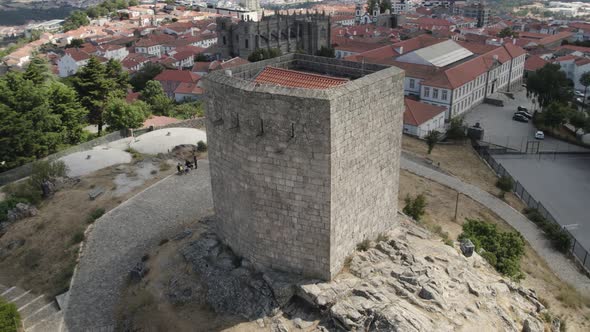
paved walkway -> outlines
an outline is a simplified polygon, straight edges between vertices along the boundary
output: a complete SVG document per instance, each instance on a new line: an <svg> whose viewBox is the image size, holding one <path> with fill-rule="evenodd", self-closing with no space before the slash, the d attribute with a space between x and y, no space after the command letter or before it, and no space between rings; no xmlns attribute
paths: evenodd
<svg viewBox="0 0 590 332"><path fill-rule="evenodd" d="M574 264L568 260L560 253L552 249L550 242L546 239L541 231L530 221L520 213L506 203L485 191L477 187L462 181L456 178L442 173L412 161L403 156L401 157L401 168L418 175L434 181L449 187L471 198L485 206L491 210L522 234L531 246L548 264L551 269L564 281L570 284L583 294L590 296L590 279L578 271Z"/></svg>
<svg viewBox="0 0 590 332"><path fill-rule="evenodd" d="M149 249L157 245L164 236L169 236L171 232L176 232L186 223L195 222L200 218L213 213L213 208L208 161L199 161L199 168L188 175L179 176L175 174L155 184L109 212L97 221L85 244L85 249L73 279L70 291L68 307L65 312L65 322L69 332L108 330L114 323L115 306L118 300L120 291L129 271Z"/></svg>

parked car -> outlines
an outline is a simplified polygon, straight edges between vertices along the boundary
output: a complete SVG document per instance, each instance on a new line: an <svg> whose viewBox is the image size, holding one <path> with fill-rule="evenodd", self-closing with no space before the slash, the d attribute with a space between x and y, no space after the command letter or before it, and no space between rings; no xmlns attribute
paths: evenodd
<svg viewBox="0 0 590 332"><path fill-rule="evenodd" d="M576 96L575 101L581 104L585 103L584 102L584 101L583 97L577 97Z"/></svg>
<svg viewBox="0 0 590 332"><path fill-rule="evenodd" d="M522 115L516 114L511 118L514 120L520 122L528 123L529 122L528 118Z"/></svg>
<svg viewBox="0 0 590 332"><path fill-rule="evenodd" d="M520 115L526 117L528 119L532 119L532 115L530 113L523 111L519 111L514 113L516 115Z"/></svg>
<svg viewBox="0 0 590 332"><path fill-rule="evenodd" d="M584 93L580 91L576 90L575 92L574 90L574 95L577 97L584 97Z"/></svg>
<svg viewBox="0 0 590 332"><path fill-rule="evenodd" d="M542 140L544 139L544 132L542 131L537 131L534 136L536 140L537 139Z"/></svg>
<svg viewBox="0 0 590 332"><path fill-rule="evenodd" d="M523 111L528 113L528 109L524 107L520 106L518 106L517 109L517 111Z"/></svg>

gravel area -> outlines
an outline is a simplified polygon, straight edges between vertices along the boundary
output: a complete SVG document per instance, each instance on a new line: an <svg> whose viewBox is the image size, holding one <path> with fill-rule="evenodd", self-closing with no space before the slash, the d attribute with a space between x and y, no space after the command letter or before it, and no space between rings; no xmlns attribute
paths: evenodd
<svg viewBox="0 0 590 332"><path fill-rule="evenodd" d="M536 225L506 203L481 189L473 185L463 182L457 178L447 175L421 165L402 156L401 161L401 168L417 175L421 176L452 188L471 198L485 206L495 213L523 235L523 236L531 246L548 264L552 271L564 281L570 284L581 293L590 297L590 279L578 271L575 265L562 254L556 251L552 248L550 243Z"/></svg>
<svg viewBox="0 0 590 332"><path fill-rule="evenodd" d="M201 160L198 170L192 171L187 175L172 175L148 188L109 212L96 221L85 243L82 257L73 278L69 295L69 304L65 312L65 320L68 331L72 332L101 329L107 331L112 329L114 325L115 307L119 299L120 291L126 280L129 271L140 261L142 256L162 240L182 230L185 224L192 223L203 217L213 213L213 208L208 161Z"/></svg>

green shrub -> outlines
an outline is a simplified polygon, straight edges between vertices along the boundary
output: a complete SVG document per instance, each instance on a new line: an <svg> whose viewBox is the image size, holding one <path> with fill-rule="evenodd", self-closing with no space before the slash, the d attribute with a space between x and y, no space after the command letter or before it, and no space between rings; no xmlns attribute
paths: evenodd
<svg viewBox="0 0 590 332"><path fill-rule="evenodd" d="M0 331L5 332L17 332L21 325L20 320L20 316L18 312L17 307L12 303L8 303L0 298Z"/></svg>
<svg viewBox="0 0 590 332"><path fill-rule="evenodd" d="M483 252L479 254L495 268L497 264L497 260L496 256L492 252L484 251Z"/></svg>
<svg viewBox="0 0 590 332"><path fill-rule="evenodd" d="M364 240L358 244L357 245L357 250L360 251L367 251L370 247L370 241L367 239Z"/></svg>
<svg viewBox="0 0 590 332"><path fill-rule="evenodd" d="M201 141L197 142L197 151L199 152L203 152L207 151L207 145L204 141Z"/></svg>
<svg viewBox="0 0 590 332"><path fill-rule="evenodd" d="M92 223L101 217L105 213L105 209L103 208L97 208L92 211L87 218L87 223Z"/></svg>
<svg viewBox="0 0 590 332"><path fill-rule="evenodd" d="M28 180L12 183L4 187L3 190L9 197L20 199L27 202L34 204L40 203L42 199L42 191L40 187L38 188L33 187L32 183L29 178Z"/></svg>
<svg viewBox="0 0 590 332"><path fill-rule="evenodd" d="M521 279L523 276L520 270L520 259L524 253L524 239L519 233L498 231L496 225L479 220L467 219L463 226L463 232L459 237L460 240L469 239L473 242L478 252L486 251L481 255L495 267L497 271L514 279ZM495 262L492 256L495 256Z"/></svg>
<svg viewBox="0 0 590 332"><path fill-rule="evenodd" d="M14 197L10 197L5 200L1 202L0 203L0 222L4 222L7 221L7 217L8 211L12 209L19 203L29 203L26 199Z"/></svg>
<svg viewBox="0 0 590 332"><path fill-rule="evenodd" d="M32 164L32 171L30 179L32 186L41 190L41 186L44 181L54 179L60 177L65 177L67 174L68 168L63 161L59 160L54 162L44 161L38 161Z"/></svg>
<svg viewBox="0 0 590 332"><path fill-rule="evenodd" d="M450 121L450 126L446 133L447 138L450 139L456 139L460 140L466 138L466 126L465 126L463 117L455 117Z"/></svg>
<svg viewBox="0 0 590 332"><path fill-rule="evenodd" d="M570 249L572 245L571 239L567 233L558 225L549 221L536 209L528 208L524 210L525 215L533 222L543 231L545 235L551 242L553 247L557 250L563 253L567 253Z"/></svg>
<svg viewBox="0 0 590 332"><path fill-rule="evenodd" d="M406 196L405 201L405 205L403 209L404 213L410 216L417 221L420 221L422 216L425 214L426 200L425 196L422 194L418 194L414 200L408 195Z"/></svg>
<svg viewBox="0 0 590 332"><path fill-rule="evenodd" d="M138 151L132 148L127 148L125 151L131 154L131 155L134 160L139 161L143 160L143 155Z"/></svg>
<svg viewBox="0 0 590 332"><path fill-rule="evenodd" d="M508 192L512 191L514 185L512 179L508 176L502 176L497 180L496 185L502 192Z"/></svg>
<svg viewBox="0 0 590 332"><path fill-rule="evenodd" d="M78 231L72 236L71 240L71 244L74 245L79 243L83 241L85 237L83 232L82 231Z"/></svg>

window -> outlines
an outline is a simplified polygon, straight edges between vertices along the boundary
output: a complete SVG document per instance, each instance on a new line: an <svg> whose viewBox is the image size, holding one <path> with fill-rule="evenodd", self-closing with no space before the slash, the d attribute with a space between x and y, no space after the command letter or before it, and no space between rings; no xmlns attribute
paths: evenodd
<svg viewBox="0 0 590 332"><path fill-rule="evenodd" d="M429 97L430 95L430 89L429 87L425 87L424 90L424 95L425 97Z"/></svg>
<svg viewBox="0 0 590 332"><path fill-rule="evenodd" d="M226 38L227 37L223 36L223 45L226 45Z"/></svg>
<svg viewBox="0 0 590 332"><path fill-rule="evenodd" d="M414 79L410 79L409 81L409 85L410 89L414 89L415 87L415 81Z"/></svg>
<svg viewBox="0 0 590 332"><path fill-rule="evenodd" d="M438 94L439 90L435 88L434 90L433 88L433 97L434 99L438 99Z"/></svg>
<svg viewBox="0 0 590 332"><path fill-rule="evenodd" d="M247 39L245 39L245 48L248 49L249 47L249 40Z"/></svg>
<svg viewBox="0 0 590 332"><path fill-rule="evenodd" d="M446 101L448 97L447 96L447 90L442 90L442 100L445 100Z"/></svg>

